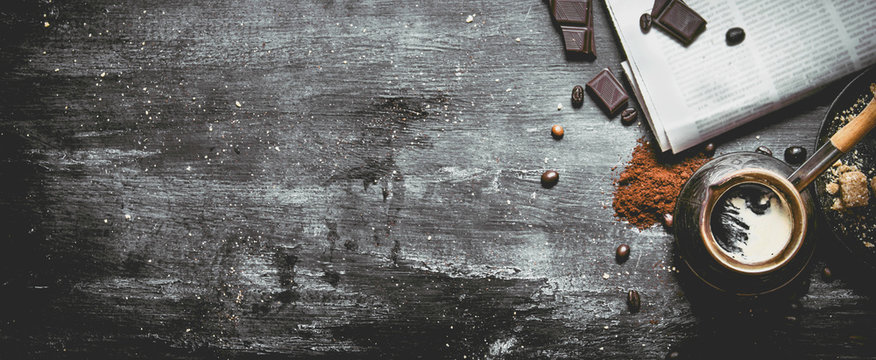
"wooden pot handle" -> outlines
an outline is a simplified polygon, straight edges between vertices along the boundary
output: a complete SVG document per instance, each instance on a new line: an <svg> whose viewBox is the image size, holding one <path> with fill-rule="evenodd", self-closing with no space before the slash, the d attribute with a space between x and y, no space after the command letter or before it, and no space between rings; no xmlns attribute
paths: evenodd
<svg viewBox="0 0 876 360"><path fill-rule="evenodd" d="M861 113L860 113L850 122L835 133L830 140L833 145L839 150L845 153L850 150L876 126L876 103L872 99Z"/></svg>

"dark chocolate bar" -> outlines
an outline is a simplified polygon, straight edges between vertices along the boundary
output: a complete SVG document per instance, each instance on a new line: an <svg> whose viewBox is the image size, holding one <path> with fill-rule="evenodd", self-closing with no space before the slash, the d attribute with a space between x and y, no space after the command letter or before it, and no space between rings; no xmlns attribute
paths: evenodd
<svg viewBox="0 0 876 360"><path fill-rule="evenodd" d="M596 56L596 46L594 38L594 32L591 26L589 33L588 51L588 55L592 56L594 59ZM591 19L591 24L592 22L592 17Z"/></svg>
<svg viewBox="0 0 876 360"><path fill-rule="evenodd" d="M654 6L662 5L658 11L658 15L652 19L655 23L677 38L686 45L689 45L700 32L705 28L706 22L702 17L683 2L678 0L657 0Z"/></svg>
<svg viewBox="0 0 876 360"><path fill-rule="evenodd" d="M666 5L668 2L668 0L655 0L652 8L651 15L652 18L656 18Z"/></svg>
<svg viewBox="0 0 876 360"><path fill-rule="evenodd" d="M591 26L591 0L552 0L552 14L554 18L559 24L564 25Z"/></svg>
<svg viewBox="0 0 876 360"><path fill-rule="evenodd" d="M560 26L563 36L565 47L567 53L595 57L595 50L594 37L592 25L593 21L592 6L592 0L551 0L550 4L551 8L551 13L554 19Z"/></svg>
<svg viewBox="0 0 876 360"><path fill-rule="evenodd" d="M608 69L603 69L593 78L586 84L586 88L591 95L595 96L597 100L610 115L615 113L628 102L629 98L623 87Z"/></svg>
<svg viewBox="0 0 876 360"><path fill-rule="evenodd" d="M573 53L580 53L584 54L589 53L592 46L591 42L592 40L592 32L588 27L561 26L565 45L565 51Z"/></svg>

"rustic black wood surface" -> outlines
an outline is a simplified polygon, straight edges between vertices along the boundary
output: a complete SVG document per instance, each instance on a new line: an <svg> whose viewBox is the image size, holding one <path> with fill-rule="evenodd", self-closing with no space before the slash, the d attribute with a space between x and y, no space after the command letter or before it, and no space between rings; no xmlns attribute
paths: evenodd
<svg viewBox="0 0 876 360"><path fill-rule="evenodd" d="M641 232L614 218L611 203L613 168L626 162L638 138L651 136L645 124L626 126L605 116L589 98L580 110L569 106L570 90L607 66L620 78L622 53L601 0L594 14L598 57L593 61L567 60L544 1L527 1L92 1L12 0L0 6L0 164L2 220L0 358L231 358L261 356L288 358L662 358L673 350L683 357L873 358L876 354L876 310L865 281L854 281L842 258L829 257L830 244L823 244L798 298L733 307L698 295L696 285L674 270L672 236L658 226ZM778 155L787 145L802 144L810 151L826 108L842 86L841 81L789 108L716 139L719 154L767 145ZM546 169L558 169L561 182L551 190L539 187L539 175ZM628 288L642 292L642 311L631 315L624 301ZM612 252L620 242L632 245L631 260L618 265ZM566 138L555 142L548 131L555 122L566 126ZM821 275L825 263L835 270L833 280Z"/></svg>

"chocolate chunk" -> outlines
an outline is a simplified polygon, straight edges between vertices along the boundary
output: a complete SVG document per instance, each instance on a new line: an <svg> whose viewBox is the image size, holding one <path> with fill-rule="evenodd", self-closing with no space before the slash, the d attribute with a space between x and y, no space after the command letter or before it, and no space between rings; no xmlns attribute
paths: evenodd
<svg viewBox="0 0 876 360"><path fill-rule="evenodd" d="M652 18L650 14L646 13L645 13L640 16L639 22L640 21L639 25L643 33L647 33L650 30L652 22Z"/></svg>
<svg viewBox="0 0 876 360"><path fill-rule="evenodd" d="M591 27L591 29L589 32L589 38L588 55L595 59L596 56L596 48L594 36L594 32ZM592 19L591 17L591 21L592 23Z"/></svg>
<svg viewBox="0 0 876 360"><path fill-rule="evenodd" d="M570 25L591 26L591 0L552 0L551 3L552 15L557 22L562 25Z"/></svg>
<svg viewBox="0 0 876 360"><path fill-rule="evenodd" d="M695 37L705 28L706 22L702 17L683 2L678 0L666 0L665 3L659 11L657 16L652 16L655 22L686 45L692 43ZM659 0L655 3L664 3Z"/></svg>
<svg viewBox="0 0 876 360"><path fill-rule="evenodd" d="M623 123L628 125L632 123L636 120L637 116L637 111L633 108L632 107L625 109L621 114L621 119Z"/></svg>
<svg viewBox="0 0 876 360"><path fill-rule="evenodd" d="M592 30L586 27L565 26L561 26L565 44L565 48L567 52L583 54L592 54Z"/></svg>
<svg viewBox="0 0 876 360"><path fill-rule="evenodd" d="M650 14L652 18L656 18L663 9L667 4L669 0L655 0L654 5L653 5L651 14Z"/></svg>
<svg viewBox="0 0 876 360"><path fill-rule="evenodd" d="M564 40L566 52L572 55L582 55L585 57L595 57L595 50L593 28L592 0L551 0L551 13L556 23L560 25Z"/></svg>
<svg viewBox="0 0 876 360"><path fill-rule="evenodd" d="M726 32L725 37L726 42L729 46L733 46L738 44L742 42L745 38L745 33L743 29L738 27L735 27L730 29Z"/></svg>
<svg viewBox="0 0 876 360"><path fill-rule="evenodd" d="M623 87L608 69L604 69L600 72L586 84L587 89L596 99L610 115L615 113L623 106L627 103L629 98Z"/></svg>

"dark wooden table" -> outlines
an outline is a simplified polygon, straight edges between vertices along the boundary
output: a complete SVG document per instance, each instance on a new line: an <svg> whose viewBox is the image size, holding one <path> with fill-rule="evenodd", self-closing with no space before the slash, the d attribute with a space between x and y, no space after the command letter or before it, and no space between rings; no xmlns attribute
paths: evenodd
<svg viewBox="0 0 876 360"><path fill-rule="evenodd" d="M611 206L613 169L628 160L638 137L652 137L645 123L624 127L617 118L607 118L589 98L580 110L569 106L570 89L607 67L620 77L623 55L602 2L594 0L597 60L567 60L544 1L527 1L89 1L13 0L0 7L0 162L2 225L0 358L236 358L263 355L270 358L662 358L673 350L683 357L876 358L876 309L866 287L839 269L831 280L822 277L823 266L840 269L845 261L818 254L801 297L776 304L725 311L695 297L674 265L672 236L659 227L640 231L615 219ZM843 80L790 107L716 139L718 154L767 146L779 153L790 145L803 145L810 151L827 106L842 87ZM539 175L547 168L560 171L560 182L553 190L539 187ZM642 292L642 311L631 315L624 301L628 288ZM612 252L620 242L632 245L631 260L617 265ZM566 126L566 138L554 142L548 130L555 122Z"/></svg>

